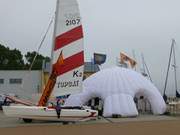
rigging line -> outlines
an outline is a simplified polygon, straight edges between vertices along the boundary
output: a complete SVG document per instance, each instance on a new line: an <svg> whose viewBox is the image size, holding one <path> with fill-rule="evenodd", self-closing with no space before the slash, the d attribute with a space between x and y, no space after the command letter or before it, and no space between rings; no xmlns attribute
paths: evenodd
<svg viewBox="0 0 180 135"><path fill-rule="evenodd" d="M145 74L146 74L145 65L144 55L145 54L141 53L142 63L142 70L144 71L141 71Z"/></svg>
<svg viewBox="0 0 180 135"><path fill-rule="evenodd" d="M32 62L28 71L29 71L29 73L26 74L22 77L24 78L28 78L29 76L29 74L31 70L35 61L39 51L41 48L47 35L54 20L55 15L54 14L50 22L44 35L38 47L35 57L34 57ZM22 91L24 90L23 87L24 83L22 83L20 89L18 90L24 93L27 93L27 91L25 92L26 91Z"/></svg>
<svg viewBox="0 0 180 135"><path fill-rule="evenodd" d="M45 33L40 43L35 56L34 57L29 69L29 72L31 70L33 66L39 52L45 40L47 35L54 20L54 16L55 18L54 14L51 20Z"/></svg>
<svg viewBox="0 0 180 135"><path fill-rule="evenodd" d="M101 119L102 118L109 122L110 123L115 123L113 121L108 118L107 118L103 116L97 116Z"/></svg>
<svg viewBox="0 0 180 135"><path fill-rule="evenodd" d="M144 64L148 74L148 76L151 82L153 82L152 79L151 74L150 76L150 71L145 61L144 60Z"/></svg>
<svg viewBox="0 0 180 135"><path fill-rule="evenodd" d="M143 68L143 72L147 75L150 80L152 82L153 82L151 77L149 68L148 67L144 58L144 54L142 53L141 52L142 62ZM147 74L146 73L147 70Z"/></svg>
<svg viewBox="0 0 180 135"><path fill-rule="evenodd" d="M180 56L179 53L180 55L180 50L178 49L180 49L177 43L177 41L175 41L175 46L174 47L175 51L175 55L176 59L180 57ZM176 60L176 65L177 69L178 69L179 61ZM178 72L178 70L176 71ZM178 79L177 78L177 80L178 80Z"/></svg>

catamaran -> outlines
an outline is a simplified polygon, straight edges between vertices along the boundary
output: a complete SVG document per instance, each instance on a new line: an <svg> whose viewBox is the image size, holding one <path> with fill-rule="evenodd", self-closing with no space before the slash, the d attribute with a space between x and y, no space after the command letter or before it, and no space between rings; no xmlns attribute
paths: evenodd
<svg viewBox="0 0 180 135"><path fill-rule="evenodd" d="M30 122L34 119L40 120L59 121L84 121L92 119L96 119L98 115L98 112L89 108L81 107L63 107L59 106L51 107L46 106L50 96L56 96L72 94L76 93L81 92L82 88L82 84L84 64L83 38L83 32L79 10L77 0L57 0L56 15L55 19L54 34L54 41L52 49L52 71L48 81L41 97L37 105L33 105L26 102L22 102L15 99L13 99L17 101L22 105L3 106L3 111L5 115L12 117L16 117L21 118L26 122Z"/></svg>

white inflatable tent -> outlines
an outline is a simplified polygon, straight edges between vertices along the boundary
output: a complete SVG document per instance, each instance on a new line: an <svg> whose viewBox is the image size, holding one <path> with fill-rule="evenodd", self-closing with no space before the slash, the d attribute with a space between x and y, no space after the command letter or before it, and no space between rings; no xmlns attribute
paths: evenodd
<svg viewBox="0 0 180 135"><path fill-rule="evenodd" d="M65 105L70 106L81 106L85 104L88 100L92 98L97 97L101 98L103 100L104 104L103 116L107 117L111 117L113 114L117 114L122 116L125 117L132 116L136 116L139 114L138 113L134 100L135 95L140 94L147 98L149 101L151 105L152 111L154 114L163 114L166 110L166 105L163 99L163 98L157 88L147 79L141 75L141 74L129 69L118 67L102 70L91 76L85 80L83 84L84 86L83 92L75 95L71 95L67 100L65 104Z"/></svg>

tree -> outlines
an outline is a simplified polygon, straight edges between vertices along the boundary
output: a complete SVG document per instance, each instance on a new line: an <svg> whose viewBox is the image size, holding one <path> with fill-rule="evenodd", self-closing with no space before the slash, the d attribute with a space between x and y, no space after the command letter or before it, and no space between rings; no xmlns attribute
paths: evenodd
<svg viewBox="0 0 180 135"><path fill-rule="evenodd" d="M4 46L0 44L0 70L18 70L29 69L32 64L33 61L35 56L36 56L37 52L33 51L34 52L27 52L25 56L26 63L24 62L24 58L21 52L17 49L12 49L12 50L7 47ZM32 69L33 70L40 70L42 69L42 65L43 61L48 62L51 60L49 59L51 58L47 57L42 56L44 55L38 54L33 64Z"/></svg>
<svg viewBox="0 0 180 135"><path fill-rule="evenodd" d="M8 61L7 56L6 58L7 55L6 54L9 48L7 48L0 44L0 66L1 64L0 69L3 69L7 63Z"/></svg>
<svg viewBox="0 0 180 135"><path fill-rule="evenodd" d="M9 59L8 64L10 68L9 69L19 70L24 69L24 63L23 56L19 50L15 49L14 50L10 50L10 54L8 56L8 61Z"/></svg>
<svg viewBox="0 0 180 135"><path fill-rule="evenodd" d="M16 49L10 50L9 48L2 45L0 45L0 70L19 70L24 69L24 63L23 56L20 51Z"/></svg>
<svg viewBox="0 0 180 135"><path fill-rule="evenodd" d="M44 57L43 55L40 54L37 54L37 52L34 51L33 52L27 52L25 56L27 62L26 64L26 68L28 68L29 69L31 66L32 65L32 70L39 70L42 69L42 64L43 64L43 61L49 62L50 61L50 58L49 57ZM34 58L36 56L36 58L35 60L34 63L33 63ZM36 56L36 54L38 55ZM33 66L32 63L33 63Z"/></svg>

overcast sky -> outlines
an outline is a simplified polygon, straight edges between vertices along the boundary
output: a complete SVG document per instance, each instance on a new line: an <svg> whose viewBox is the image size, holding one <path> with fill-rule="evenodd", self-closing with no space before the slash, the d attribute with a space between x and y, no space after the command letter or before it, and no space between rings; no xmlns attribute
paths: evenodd
<svg viewBox="0 0 180 135"><path fill-rule="evenodd" d="M178 76L180 81L179 71L180 63L179 61L180 57L180 7L179 9L180 1L178 0L78 0L79 2L85 35L85 53L86 61L90 60L94 52L104 53L107 54L107 63L102 66L101 68L109 67L115 65L116 61L116 57L119 57L120 50L132 56L132 50L136 51L135 52L138 63L138 70L141 66L141 61L140 54L143 53L147 64L151 72L152 78L157 86L162 91L164 86L165 74L166 72L171 42L171 38L175 38L177 43L176 49L178 68ZM55 6L56 0L0 0L0 43L12 48L17 48L24 52L37 50L39 44L55 11ZM53 27L52 27L40 52L45 55L50 55ZM169 84L169 89L174 92L173 76L172 72L170 73L171 87Z"/></svg>

